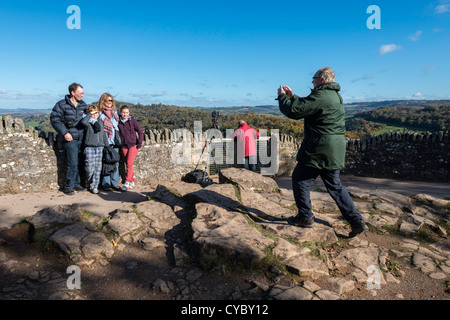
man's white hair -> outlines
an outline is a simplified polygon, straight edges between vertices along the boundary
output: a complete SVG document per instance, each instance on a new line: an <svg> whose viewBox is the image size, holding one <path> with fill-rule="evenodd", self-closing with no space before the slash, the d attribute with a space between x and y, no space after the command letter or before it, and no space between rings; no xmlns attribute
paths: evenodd
<svg viewBox="0 0 450 320"><path fill-rule="evenodd" d="M324 79L325 83L329 83L334 82L335 78L335 75L332 69L328 67L322 67L317 73L318 77L320 77Z"/></svg>

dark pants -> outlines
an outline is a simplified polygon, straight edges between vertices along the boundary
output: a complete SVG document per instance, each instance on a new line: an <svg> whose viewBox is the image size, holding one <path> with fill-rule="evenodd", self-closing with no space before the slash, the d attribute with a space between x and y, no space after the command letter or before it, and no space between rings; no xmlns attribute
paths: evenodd
<svg viewBox="0 0 450 320"><path fill-rule="evenodd" d="M248 156L250 157L245 157L243 158L244 166L245 169L250 170L254 172L256 172L257 156Z"/></svg>
<svg viewBox="0 0 450 320"><path fill-rule="evenodd" d="M343 186L339 177L340 170L333 171L321 170L297 164L297 165L293 172L292 177L293 190L296 203L298 210L298 216L310 219L314 217L311 209L310 188L319 174L320 175L330 196L333 198L345 219L350 223L356 222L362 218L358 212L345 186Z"/></svg>
<svg viewBox="0 0 450 320"><path fill-rule="evenodd" d="M79 159L81 151L81 140L72 140L72 141L64 143L64 147L66 152L67 162L67 175L66 177L67 181L65 187L67 189L73 189L75 186L79 186L80 184Z"/></svg>

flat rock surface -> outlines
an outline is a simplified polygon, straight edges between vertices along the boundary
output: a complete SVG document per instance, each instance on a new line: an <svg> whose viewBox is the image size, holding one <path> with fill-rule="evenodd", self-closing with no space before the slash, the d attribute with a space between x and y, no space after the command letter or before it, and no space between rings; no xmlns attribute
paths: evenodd
<svg viewBox="0 0 450 320"><path fill-rule="evenodd" d="M69 197L59 193L3 195L0 238L0 299L177 299L279 299L283 300L352 299L449 299L450 285L449 202L427 185L420 190L415 184L413 194L397 193L387 187L360 184L347 186L358 209L368 223L371 231L354 238L348 239L349 227L318 179L311 196L316 221L314 228L300 228L286 224L286 218L296 213L291 189L280 181L276 192L258 190L243 183L214 183L203 187L175 181L152 186L138 186L128 192L101 192L98 196L83 191ZM68 290L66 283L67 277L66 268L72 264L80 267L83 280L81 290ZM379 287L369 289L369 280ZM26 224L16 224L26 217Z"/></svg>

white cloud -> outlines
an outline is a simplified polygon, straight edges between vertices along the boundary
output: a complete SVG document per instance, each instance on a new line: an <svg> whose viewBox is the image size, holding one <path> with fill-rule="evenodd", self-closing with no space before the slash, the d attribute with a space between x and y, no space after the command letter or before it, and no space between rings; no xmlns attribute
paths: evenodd
<svg viewBox="0 0 450 320"><path fill-rule="evenodd" d="M151 101L152 99L152 98L165 96L167 95L167 91L163 91L161 92L149 93L141 92L131 93L129 94L131 97L139 99L145 101Z"/></svg>
<svg viewBox="0 0 450 320"><path fill-rule="evenodd" d="M399 45L393 44L390 44L386 45L382 45L379 49L379 55L381 56L386 54L392 52L399 50L400 50L403 48Z"/></svg>
<svg viewBox="0 0 450 320"><path fill-rule="evenodd" d="M50 98L52 94L48 93L31 93L20 91L22 92L8 92L5 90L0 88L0 99L5 100L17 100L21 101L26 100L34 100L32 99L39 100L45 100Z"/></svg>
<svg viewBox="0 0 450 320"><path fill-rule="evenodd" d="M161 92L157 92L150 95L153 97L157 97L164 96L168 93L165 91Z"/></svg>
<svg viewBox="0 0 450 320"><path fill-rule="evenodd" d="M450 4L442 4L435 7L435 12L438 14L447 13L445 12L450 12Z"/></svg>
<svg viewBox="0 0 450 320"><path fill-rule="evenodd" d="M423 97L423 94L420 92L417 92L412 96L417 98L418 97Z"/></svg>
<svg viewBox="0 0 450 320"><path fill-rule="evenodd" d="M418 41L422 34L423 33L422 30L418 30L418 31L408 37L411 41Z"/></svg>
<svg viewBox="0 0 450 320"><path fill-rule="evenodd" d="M437 68L434 66L422 66L423 71L424 69L425 74L428 74L436 70Z"/></svg>

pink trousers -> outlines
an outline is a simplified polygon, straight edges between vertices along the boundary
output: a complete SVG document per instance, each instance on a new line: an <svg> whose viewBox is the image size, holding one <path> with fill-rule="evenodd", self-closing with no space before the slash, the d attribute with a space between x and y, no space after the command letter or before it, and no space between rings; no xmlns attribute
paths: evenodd
<svg viewBox="0 0 450 320"><path fill-rule="evenodd" d="M138 153L138 150L136 146L134 146L128 149L122 147L122 150L126 166L126 182L135 182L133 165L136 157Z"/></svg>

